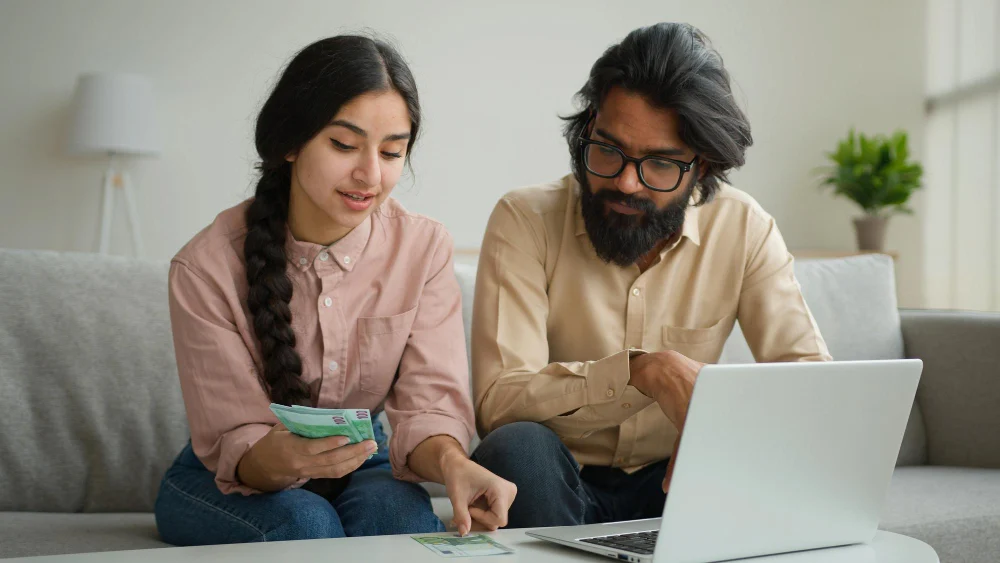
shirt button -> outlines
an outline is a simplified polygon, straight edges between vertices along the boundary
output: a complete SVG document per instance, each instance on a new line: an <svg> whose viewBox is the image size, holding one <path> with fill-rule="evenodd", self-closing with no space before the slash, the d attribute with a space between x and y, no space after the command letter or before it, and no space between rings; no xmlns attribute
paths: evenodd
<svg viewBox="0 0 1000 563"><path fill-rule="evenodd" d="M337 371L337 370L339 366L337 362L335 361L331 361L329 365L329 366L330 371Z"/></svg>
<svg viewBox="0 0 1000 563"><path fill-rule="evenodd" d="M609 397L609 398L614 396L615 392L614 390L609 388L606 392L607 397Z"/></svg>
<svg viewBox="0 0 1000 563"><path fill-rule="evenodd" d="M305 265L309 262L308 261L305 257L303 257L299 259L299 264L304 266Z"/></svg>
<svg viewBox="0 0 1000 563"><path fill-rule="evenodd" d="M350 264L351 260L352 259L348 256L345 256L343 260L345 264Z"/></svg>
<svg viewBox="0 0 1000 563"><path fill-rule="evenodd" d="M638 296L640 294L640 290L638 288L634 288L632 291L632 293L634 296Z"/></svg>
<svg viewBox="0 0 1000 563"><path fill-rule="evenodd" d="M329 307L331 306L333 301L331 298L327 297L324 301L324 305L327 307Z"/></svg>
<svg viewBox="0 0 1000 563"><path fill-rule="evenodd" d="M621 405L623 409L629 409L631 408L631 404L626 402Z"/></svg>
<svg viewBox="0 0 1000 563"><path fill-rule="evenodd" d="M323 252L319 254L319 259L322 261L327 261L329 257L329 256L327 252Z"/></svg>

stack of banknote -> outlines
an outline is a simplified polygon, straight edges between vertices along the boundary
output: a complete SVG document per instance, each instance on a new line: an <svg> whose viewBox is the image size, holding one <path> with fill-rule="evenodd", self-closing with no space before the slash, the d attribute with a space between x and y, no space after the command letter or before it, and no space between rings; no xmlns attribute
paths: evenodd
<svg viewBox="0 0 1000 563"><path fill-rule="evenodd" d="M352 444L367 440L375 440L371 414L368 409L325 409L300 406L288 406L272 403L269 408L279 420L294 434L309 438L320 438L334 436L347 436Z"/></svg>

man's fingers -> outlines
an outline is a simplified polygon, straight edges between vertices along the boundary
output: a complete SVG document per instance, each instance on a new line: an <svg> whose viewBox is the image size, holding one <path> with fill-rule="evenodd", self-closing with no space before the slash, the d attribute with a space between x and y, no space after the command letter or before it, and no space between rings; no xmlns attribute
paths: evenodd
<svg viewBox="0 0 1000 563"><path fill-rule="evenodd" d="M668 464L667 470L662 484L662 489L664 493L669 493L670 482L672 478L672 475L674 463L673 457Z"/></svg>
<svg viewBox="0 0 1000 563"><path fill-rule="evenodd" d="M668 464L662 486L664 493L668 493L673 472L680 443L680 436L678 436Z"/></svg>

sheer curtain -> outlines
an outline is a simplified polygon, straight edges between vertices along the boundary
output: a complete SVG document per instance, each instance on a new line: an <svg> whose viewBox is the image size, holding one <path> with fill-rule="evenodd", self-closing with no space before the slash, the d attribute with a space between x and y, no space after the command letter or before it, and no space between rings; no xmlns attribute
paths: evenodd
<svg viewBox="0 0 1000 563"><path fill-rule="evenodd" d="M928 118L925 139L925 293L929 307L1000 311L1000 63L998 33L1000 18L1000 0L928 0L927 25L927 104Z"/></svg>

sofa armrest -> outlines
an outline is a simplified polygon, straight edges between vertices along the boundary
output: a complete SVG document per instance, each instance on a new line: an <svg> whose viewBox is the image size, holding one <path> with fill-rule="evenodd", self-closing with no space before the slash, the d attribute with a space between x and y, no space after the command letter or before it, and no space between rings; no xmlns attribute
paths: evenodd
<svg viewBox="0 0 1000 563"><path fill-rule="evenodd" d="M936 465L1000 468L1000 314L959 311L903 310L900 315L906 357L923 359L924 367L917 394L917 399L926 429L929 464Z"/></svg>

